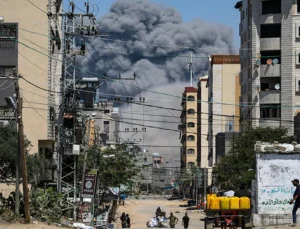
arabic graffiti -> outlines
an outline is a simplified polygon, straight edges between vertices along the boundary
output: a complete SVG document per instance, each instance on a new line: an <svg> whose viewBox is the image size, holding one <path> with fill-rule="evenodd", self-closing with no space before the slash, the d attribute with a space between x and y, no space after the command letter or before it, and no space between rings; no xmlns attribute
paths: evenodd
<svg viewBox="0 0 300 229"><path fill-rule="evenodd" d="M260 190L262 192L260 193L265 193L272 194L277 193L292 194L294 193L294 188L292 187L282 187L278 186L276 187L266 187Z"/></svg>
<svg viewBox="0 0 300 229"><path fill-rule="evenodd" d="M285 205L289 204L290 199L286 199L282 200L278 199L269 199L267 200L262 202L261 204L264 205Z"/></svg>

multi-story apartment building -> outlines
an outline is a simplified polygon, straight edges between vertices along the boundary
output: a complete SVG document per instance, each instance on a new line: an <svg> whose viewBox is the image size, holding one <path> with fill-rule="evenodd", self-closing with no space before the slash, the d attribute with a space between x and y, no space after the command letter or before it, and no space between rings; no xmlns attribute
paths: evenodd
<svg viewBox="0 0 300 229"><path fill-rule="evenodd" d="M240 59L238 55L212 55L210 58L208 79L207 83L208 91L208 111L209 115L208 119L208 167L212 167L216 162L216 135L221 132L239 132L239 106L240 86L239 81L240 63Z"/></svg>
<svg viewBox="0 0 300 229"><path fill-rule="evenodd" d="M198 164L200 168L208 168L208 141L206 137L206 136L208 132L208 123L209 119L208 110L208 103L204 101L208 101L208 91L207 84L208 76L203 76L205 77L199 77L198 86L198 101L199 99L197 113L198 126L199 126L197 134L198 144L199 148L198 149L198 159L197 157Z"/></svg>
<svg viewBox="0 0 300 229"><path fill-rule="evenodd" d="M267 127L265 126L277 127L281 126L287 128L290 135L294 135L294 117L299 109L294 106L300 106L300 72L299 68L300 64L300 28L300 1L290 0L241 0L234 7L240 10L241 19L240 24L241 50L240 48L241 64L241 78L242 92L240 102L244 105L250 105L241 107L241 126L243 131L247 126L258 127Z"/></svg>
<svg viewBox="0 0 300 229"><path fill-rule="evenodd" d="M0 73L8 74L12 73L12 69L16 68L19 73L27 80L34 84L34 86L21 79L19 81L23 99L23 118L25 135L31 142L31 147L30 152L33 153L52 155L54 151L55 129L55 114L58 108L59 102L59 93L52 93L60 90L61 62L57 61L61 54L59 54L60 44L60 21L55 12L60 12L62 0L39 0L25 1L12 0L8 1L0 0L0 15L4 18L4 22L0 23L0 26L10 25L15 22L18 36L17 48L6 48L5 60L15 58L8 55L9 50L16 53L17 62L6 63L3 58L0 58ZM36 86L45 89L40 90ZM13 41L6 41L7 44ZM48 12L53 14L47 14Z"/></svg>
<svg viewBox="0 0 300 229"><path fill-rule="evenodd" d="M198 166L197 160L197 156L198 152L197 149L197 145L198 141L197 140L198 136L197 133L198 129L197 114L197 108L198 92L197 88L190 87L186 87L182 95L183 98L181 103L182 109L180 130L181 128L181 145L182 143L181 152L181 168L189 168L193 166Z"/></svg>

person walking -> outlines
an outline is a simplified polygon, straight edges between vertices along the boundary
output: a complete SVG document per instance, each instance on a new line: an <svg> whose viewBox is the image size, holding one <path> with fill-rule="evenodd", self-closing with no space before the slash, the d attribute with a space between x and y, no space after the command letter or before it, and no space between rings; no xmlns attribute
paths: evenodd
<svg viewBox="0 0 300 229"><path fill-rule="evenodd" d="M127 218L125 212L123 212L120 218L121 222L122 228L127 228Z"/></svg>
<svg viewBox="0 0 300 229"><path fill-rule="evenodd" d="M290 201L290 205L291 204L295 203L294 204L292 212L293 224L289 225L292 227L295 227L296 225L296 217L297 219L296 213L298 209L300 206L300 189L299 180L297 179L295 179L291 181L292 183L296 188L296 189L293 195L293 199Z"/></svg>
<svg viewBox="0 0 300 229"><path fill-rule="evenodd" d="M178 222L178 218L174 216L172 212L171 211L169 219L168 217L167 219L171 220L169 222L170 228L175 228L175 226Z"/></svg>
<svg viewBox="0 0 300 229"><path fill-rule="evenodd" d="M189 218L187 213L185 213L185 215L182 219L182 226L185 228L183 229L188 229L189 223L190 218Z"/></svg>
<svg viewBox="0 0 300 229"><path fill-rule="evenodd" d="M127 228L130 228L131 224L131 220L129 216L129 214L126 214L126 215Z"/></svg>

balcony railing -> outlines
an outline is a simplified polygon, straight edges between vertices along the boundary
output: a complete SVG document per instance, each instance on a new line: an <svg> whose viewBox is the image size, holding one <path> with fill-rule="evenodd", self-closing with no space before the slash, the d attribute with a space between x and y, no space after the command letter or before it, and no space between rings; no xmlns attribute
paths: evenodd
<svg viewBox="0 0 300 229"><path fill-rule="evenodd" d="M280 102L281 95L281 91L279 90L267 90L263 91L260 91L259 93L260 103L269 104L279 104Z"/></svg>
<svg viewBox="0 0 300 229"><path fill-rule="evenodd" d="M261 65L260 68L260 77L280 77L281 75L281 64L277 64L275 65Z"/></svg>

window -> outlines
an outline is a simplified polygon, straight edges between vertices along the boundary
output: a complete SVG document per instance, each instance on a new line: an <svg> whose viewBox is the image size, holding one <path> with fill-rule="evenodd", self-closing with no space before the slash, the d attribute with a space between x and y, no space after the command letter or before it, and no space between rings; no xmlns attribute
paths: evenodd
<svg viewBox="0 0 300 229"><path fill-rule="evenodd" d="M104 110L104 114L106 114L110 113L110 110Z"/></svg>
<svg viewBox="0 0 300 229"><path fill-rule="evenodd" d="M299 15L300 11L300 0L298 0L297 8L297 12Z"/></svg>
<svg viewBox="0 0 300 229"><path fill-rule="evenodd" d="M195 123L191 122L189 122L187 126L190 127L195 127Z"/></svg>
<svg viewBox="0 0 300 229"><path fill-rule="evenodd" d="M263 15L268 14L280 14L281 12L281 0L270 0L266 1L262 1L262 13Z"/></svg>
<svg viewBox="0 0 300 229"><path fill-rule="evenodd" d="M194 141L195 139L196 138L192 135L189 135L187 138L188 141Z"/></svg>
<svg viewBox="0 0 300 229"><path fill-rule="evenodd" d="M278 90L278 88L276 89L276 86L280 85L281 81L280 77L264 77L262 78L261 79L261 91L265 90ZM279 88L280 90L280 87Z"/></svg>
<svg viewBox="0 0 300 229"><path fill-rule="evenodd" d="M280 38L281 36L281 24L262 24L261 27L261 38Z"/></svg>
<svg viewBox="0 0 300 229"><path fill-rule="evenodd" d="M195 114L195 110L193 109L188 109L187 113L190 114Z"/></svg>
<svg viewBox="0 0 300 229"><path fill-rule="evenodd" d="M296 52L295 55L296 60L295 61L296 65L300 65L300 50L298 47L295 52Z"/></svg>
<svg viewBox="0 0 300 229"><path fill-rule="evenodd" d="M188 162L187 165L188 169L192 169L195 165L195 163L193 162Z"/></svg>
<svg viewBox="0 0 300 229"><path fill-rule="evenodd" d="M300 23L299 22L295 24L296 28L295 29L295 36L296 38L300 38Z"/></svg>
<svg viewBox="0 0 300 229"><path fill-rule="evenodd" d="M190 154L195 154L195 150L191 148L189 149L188 149L187 153Z"/></svg>
<svg viewBox="0 0 300 229"><path fill-rule="evenodd" d="M13 75L13 68L11 67L0 67L0 77L10 76Z"/></svg>
<svg viewBox="0 0 300 229"><path fill-rule="evenodd" d="M266 65L268 59L272 59L272 60L276 59L278 60L278 64L281 64L281 50L278 50L274 51L262 51L260 52L261 56L261 60L260 60L262 65Z"/></svg>
<svg viewBox="0 0 300 229"><path fill-rule="evenodd" d="M103 132L108 133L109 133L109 121L104 121L104 127Z"/></svg>
<svg viewBox="0 0 300 229"><path fill-rule="evenodd" d="M187 100L190 101L195 101L195 97L193 96L188 96Z"/></svg>
<svg viewBox="0 0 300 229"><path fill-rule="evenodd" d="M296 75L295 80L296 80L295 85L295 90L296 92L300 92L300 75Z"/></svg>
<svg viewBox="0 0 300 229"><path fill-rule="evenodd" d="M262 104L260 110L260 118L280 118L281 116L281 111L280 104L276 105L277 104Z"/></svg>

